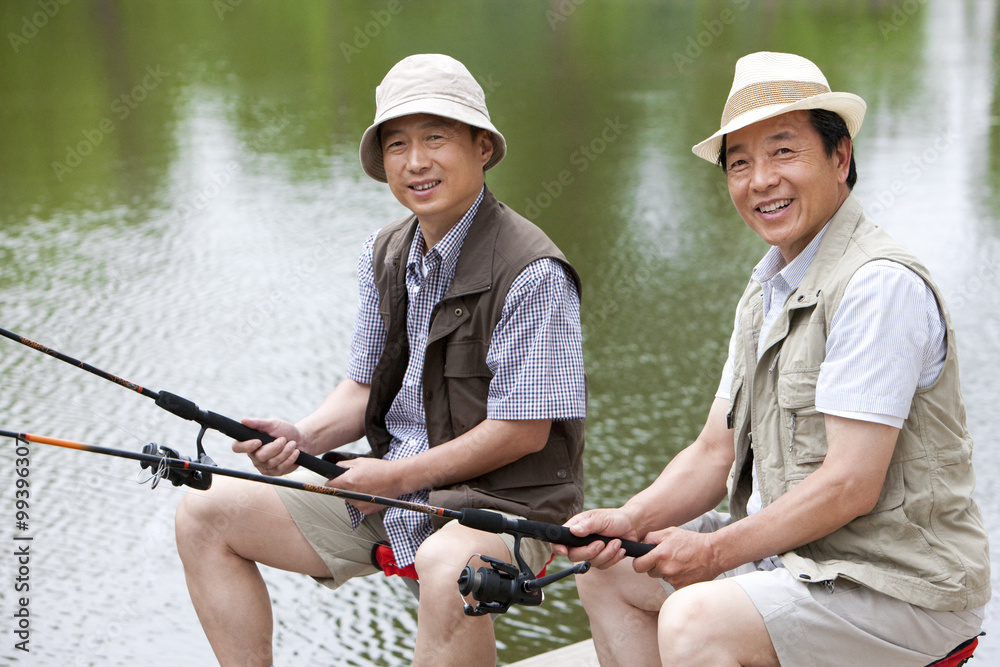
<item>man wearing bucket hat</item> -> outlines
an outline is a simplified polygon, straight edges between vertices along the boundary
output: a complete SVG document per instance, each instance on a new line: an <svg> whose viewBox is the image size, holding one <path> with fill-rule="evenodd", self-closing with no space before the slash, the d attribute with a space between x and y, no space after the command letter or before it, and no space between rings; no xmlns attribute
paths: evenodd
<svg viewBox="0 0 1000 667"><path fill-rule="evenodd" d="M942 296L919 261L872 224L851 192L857 177L852 142L867 109L860 96L832 91L821 71L807 59L791 54L755 53L739 59L719 131L693 148L695 154L723 168L734 205L748 226L772 246L755 269L739 304L722 381L700 436L669 463L656 481L620 508L588 511L567 522L578 535L596 532L657 544L651 553L628 562L615 541L568 551L573 560L590 559L596 567L577 579L602 665L928 665L979 634L990 587L987 537L973 493L972 447L959 386L955 336ZM728 496L729 515L713 509Z"/></svg>
<svg viewBox="0 0 1000 667"><path fill-rule="evenodd" d="M561 522L583 507L582 457L585 392L579 314L579 277L559 250L538 228L496 200L485 184L485 172L503 159L507 142L490 120L483 91L462 63L444 55L424 54L407 57L391 69L376 90L376 118L361 138L360 159L364 172L388 188L411 213L369 237L358 264L360 296L347 376L314 413L294 424L279 420L246 419L243 423L276 437L269 445L254 441L234 443L234 450L247 452L262 473L277 475L292 473L298 450L319 456L366 436L373 455L338 460L348 470L330 483L338 488L457 509L476 506L538 521ZM389 543L391 569L419 577L419 609L414 665L495 664L496 648L490 617L466 617L457 581L466 563L478 564L478 554L512 562L513 539L457 525L433 526L427 515L272 487L219 480L206 495L219 503L188 495L177 511L178 544L194 606L219 661L225 665L269 665L271 660L271 606L256 563L307 574L333 589L353 577L390 569L372 547ZM520 553L536 573L552 558L549 544L523 539ZM318 484L326 481L309 471L295 470L296 478Z"/></svg>

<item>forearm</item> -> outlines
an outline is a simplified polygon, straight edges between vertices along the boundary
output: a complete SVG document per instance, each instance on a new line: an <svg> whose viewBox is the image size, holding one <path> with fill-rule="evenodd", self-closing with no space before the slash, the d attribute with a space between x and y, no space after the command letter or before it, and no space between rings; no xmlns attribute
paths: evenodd
<svg viewBox="0 0 1000 667"><path fill-rule="evenodd" d="M405 493L427 488L436 488L471 479L505 466L531 453L539 451L546 445L552 421L545 420L504 421L487 419L464 434L448 442L432 447L418 455L395 461L400 471L399 485Z"/></svg>
<svg viewBox="0 0 1000 667"><path fill-rule="evenodd" d="M716 507L727 494L726 484L734 457L732 431L726 427L727 400L716 399L713 403L702 431L694 442L675 456L651 485L628 501L623 507L640 538L649 532L671 526L681 525Z"/></svg>
<svg viewBox="0 0 1000 667"><path fill-rule="evenodd" d="M681 525L715 508L727 494L726 481L731 465L725 460L706 458L697 442L676 455L651 485L625 503L622 508L628 515L640 538L647 533L667 527Z"/></svg>
<svg viewBox="0 0 1000 667"><path fill-rule="evenodd" d="M746 562L781 554L830 534L859 516L872 511L880 495L899 429L884 425L829 416L826 420L828 450L826 458L820 467L761 511L719 531L713 537L718 553L725 555L727 569Z"/></svg>
<svg viewBox="0 0 1000 667"><path fill-rule="evenodd" d="M854 492L848 484L826 479L818 470L761 511L742 520L733 523L711 535L715 550L721 559L720 566L724 571L746 563L781 554L825 536L844 526L859 515L858 511L843 501Z"/></svg>
<svg viewBox="0 0 1000 667"><path fill-rule="evenodd" d="M347 379L339 384L313 413L297 422L296 426L302 435L299 448L307 453L317 456L364 437L364 416L369 394L370 386Z"/></svg>

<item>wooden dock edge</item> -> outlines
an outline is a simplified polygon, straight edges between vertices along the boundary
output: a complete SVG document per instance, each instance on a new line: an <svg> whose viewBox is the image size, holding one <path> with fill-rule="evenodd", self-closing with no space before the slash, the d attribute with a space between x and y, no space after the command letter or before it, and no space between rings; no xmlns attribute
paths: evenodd
<svg viewBox="0 0 1000 667"><path fill-rule="evenodd" d="M558 667L562 666L571 667L599 667L599 663L597 658L592 639L584 641L552 651L547 653L510 664L508 667Z"/></svg>

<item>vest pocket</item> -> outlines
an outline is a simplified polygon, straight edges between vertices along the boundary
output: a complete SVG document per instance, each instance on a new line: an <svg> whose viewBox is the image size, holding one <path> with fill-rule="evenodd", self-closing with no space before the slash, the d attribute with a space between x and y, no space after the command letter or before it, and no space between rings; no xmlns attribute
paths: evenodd
<svg viewBox="0 0 1000 667"><path fill-rule="evenodd" d="M777 384L777 400L779 408L781 429L777 437L787 452L787 456L796 467L801 466L806 468L799 474L790 474L792 478L803 477L813 471L825 458L827 447L824 415L816 410L815 404L816 388L819 373L817 369L780 371Z"/></svg>
<svg viewBox="0 0 1000 667"><path fill-rule="evenodd" d="M446 349L443 373L454 437L464 433L483 421L486 417L487 400L489 388L493 375L485 361L488 347L482 340L448 342Z"/></svg>

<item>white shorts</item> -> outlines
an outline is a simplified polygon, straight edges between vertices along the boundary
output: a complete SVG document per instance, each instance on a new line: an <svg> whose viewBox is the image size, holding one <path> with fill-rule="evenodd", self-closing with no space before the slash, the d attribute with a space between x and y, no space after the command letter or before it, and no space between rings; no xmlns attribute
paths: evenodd
<svg viewBox="0 0 1000 667"><path fill-rule="evenodd" d="M757 564L751 563L723 575L741 586L761 614L781 664L792 666L892 665L922 667L942 658L963 642L980 634L983 618L975 611L934 611L910 604L842 578L829 582L808 583L794 577L783 566L772 570L757 569ZM683 527L700 532L711 532L731 522L728 515L712 512ZM664 584L669 594L673 589Z"/></svg>

